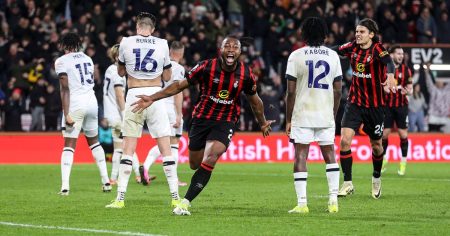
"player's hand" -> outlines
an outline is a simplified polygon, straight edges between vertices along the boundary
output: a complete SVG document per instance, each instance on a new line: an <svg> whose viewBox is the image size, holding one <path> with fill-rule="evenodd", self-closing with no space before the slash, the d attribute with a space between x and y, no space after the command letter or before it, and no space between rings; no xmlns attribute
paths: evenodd
<svg viewBox="0 0 450 236"><path fill-rule="evenodd" d="M136 97L140 98L139 100L131 104L131 106L136 106L132 108L132 112L136 113L140 113L145 109L151 105L155 101L153 101L150 96L142 95L137 95Z"/></svg>
<svg viewBox="0 0 450 236"><path fill-rule="evenodd" d="M404 95L408 93L407 89L402 86L399 87L399 88L402 95Z"/></svg>
<svg viewBox="0 0 450 236"><path fill-rule="evenodd" d="M176 118L175 124L172 126L175 128L179 128L181 124L182 115L181 117L181 115L177 115Z"/></svg>
<svg viewBox="0 0 450 236"><path fill-rule="evenodd" d="M387 93L391 93L389 92L396 93L397 91L397 80L395 79L393 74L388 74L388 76L385 82L383 83L382 83L384 91Z"/></svg>
<svg viewBox="0 0 450 236"><path fill-rule="evenodd" d="M71 127L69 128L73 127L73 126L75 123L72 119L69 114L66 116L65 117L65 122L66 126Z"/></svg>
<svg viewBox="0 0 450 236"><path fill-rule="evenodd" d="M263 134L263 137L265 137L269 136L271 129L271 124L275 122L275 120L270 120L266 121L261 127L261 130Z"/></svg>
<svg viewBox="0 0 450 236"><path fill-rule="evenodd" d="M291 129L291 123L289 122L287 123L286 124L286 134L289 138L290 137Z"/></svg>

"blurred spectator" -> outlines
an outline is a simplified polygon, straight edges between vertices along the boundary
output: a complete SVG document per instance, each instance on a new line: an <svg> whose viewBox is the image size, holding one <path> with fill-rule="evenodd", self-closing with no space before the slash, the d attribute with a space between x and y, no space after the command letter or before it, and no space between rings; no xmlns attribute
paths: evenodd
<svg viewBox="0 0 450 236"><path fill-rule="evenodd" d="M31 122L30 131L42 131L44 130L43 126L44 122L44 108L46 101L45 97L46 91L46 82L43 78L39 78L36 83L33 87L30 93L30 102L31 118Z"/></svg>
<svg viewBox="0 0 450 236"><path fill-rule="evenodd" d="M59 92L55 89L54 85L50 84L47 87L45 96L45 100L46 100L44 113L45 115L45 123L46 131L56 131L58 128L58 119L61 113L62 109L61 100Z"/></svg>
<svg viewBox="0 0 450 236"><path fill-rule="evenodd" d="M284 94L283 87L281 83L281 77L272 70L271 71L270 76L261 82L260 87L260 92L258 93L262 101L263 101L265 114L267 120L275 120L275 123L272 124L272 131L280 131L280 127L283 122L280 118L281 113L285 113L281 111L281 101L283 100Z"/></svg>
<svg viewBox="0 0 450 236"><path fill-rule="evenodd" d="M407 129L411 132L421 132L425 131L424 128L424 118L425 110L427 106L424 95L422 94L420 84L416 83L413 88L413 94L408 97L409 99L408 98L409 105L408 103L409 111L408 115L409 123L409 129Z"/></svg>
<svg viewBox="0 0 450 236"><path fill-rule="evenodd" d="M431 72L429 69L430 64L428 64L425 71L425 77L427 88L429 92L430 96L429 105L429 112L428 110L429 118L428 122L429 126L429 131L435 131L440 132L445 129L449 133L450 123L450 84L445 84L443 81L437 80L433 83Z"/></svg>
<svg viewBox="0 0 450 236"><path fill-rule="evenodd" d="M14 89L5 106L5 131L22 131L21 115L25 112L25 103L22 97L21 93L22 93L20 89L16 88L17 89Z"/></svg>
<svg viewBox="0 0 450 236"><path fill-rule="evenodd" d="M4 118L4 107L7 101L6 101L7 99L6 94L3 92L2 87L0 82L0 131L3 130L4 121L3 116Z"/></svg>
<svg viewBox="0 0 450 236"><path fill-rule="evenodd" d="M447 11L442 11L440 15L440 17L438 21L437 32L437 43L450 43L450 22Z"/></svg>
<svg viewBox="0 0 450 236"><path fill-rule="evenodd" d="M430 9L426 7L422 9L420 16L420 17L417 21L416 25L417 33L417 39L418 43L436 43L437 32L437 28L436 23L434 19L430 14Z"/></svg>

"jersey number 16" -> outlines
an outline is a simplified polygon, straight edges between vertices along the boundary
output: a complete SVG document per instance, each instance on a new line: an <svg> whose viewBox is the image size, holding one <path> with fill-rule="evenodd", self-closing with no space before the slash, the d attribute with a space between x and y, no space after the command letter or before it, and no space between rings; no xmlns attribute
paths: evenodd
<svg viewBox="0 0 450 236"><path fill-rule="evenodd" d="M152 58L151 57L155 50L153 49L149 49L149 50L141 62L141 49L139 48L135 49L133 49L133 53L135 54L135 61L136 61L134 70L136 71L151 72L155 72L157 67L157 61ZM152 67L150 70L146 68L148 63L152 63Z"/></svg>

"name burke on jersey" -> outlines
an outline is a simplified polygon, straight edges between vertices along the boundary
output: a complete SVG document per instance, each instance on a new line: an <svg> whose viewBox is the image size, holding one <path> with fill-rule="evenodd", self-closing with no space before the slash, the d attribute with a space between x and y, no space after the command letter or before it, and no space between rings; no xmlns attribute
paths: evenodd
<svg viewBox="0 0 450 236"><path fill-rule="evenodd" d="M136 38L136 43L147 43L156 44L155 39L150 38L146 39L148 38Z"/></svg>

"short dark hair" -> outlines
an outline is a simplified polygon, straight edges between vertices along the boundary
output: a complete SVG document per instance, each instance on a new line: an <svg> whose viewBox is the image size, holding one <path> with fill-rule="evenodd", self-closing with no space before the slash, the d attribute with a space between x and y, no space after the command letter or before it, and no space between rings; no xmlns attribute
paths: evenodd
<svg viewBox="0 0 450 236"><path fill-rule="evenodd" d="M173 41L171 44L170 49L175 50L179 50L184 48L184 45L179 41Z"/></svg>
<svg viewBox="0 0 450 236"><path fill-rule="evenodd" d="M400 45L396 44L395 44L391 46L388 51L390 54L396 52L394 51L398 49L402 49L402 47Z"/></svg>
<svg viewBox="0 0 450 236"><path fill-rule="evenodd" d="M65 33L61 38L59 42L60 47L64 50L73 51L79 51L79 50L81 47L81 42L80 38L78 34L73 32L67 32L69 33Z"/></svg>
<svg viewBox="0 0 450 236"><path fill-rule="evenodd" d="M326 23L321 18L315 17L309 17L302 23L301 28L301 37L307 45L311 46L316 47L323 45L325 41L325 39L328 33L328 29Z"/></svg>
<svg viewBox="0 0 450 236"><path fill-rule="evenodd" d="M141 26L144 25L150 26L153 28L155 28L156 24L156 17L150 13L146 12L143 12L139 13L136 19L136 21L137 25Z"/></svg>

